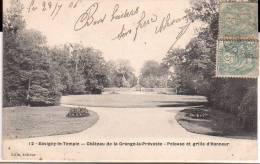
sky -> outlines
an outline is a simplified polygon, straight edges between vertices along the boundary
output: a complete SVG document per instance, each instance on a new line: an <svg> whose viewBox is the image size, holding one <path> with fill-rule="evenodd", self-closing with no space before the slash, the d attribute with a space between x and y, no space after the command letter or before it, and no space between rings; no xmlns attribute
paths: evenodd
<svg viewBox="0 0 260 164"><path fill-rule="evenodd" d="M161 62L162 58L166 55L170 47L176 40L177 35L181 32L181 26L188 24L183 21L176 23L157 34L155 32L156 27L159 28L167 14L170 14L170 21L185 16L184 10L190 7L189 0L103 0L95 1L91 0L22 0L24 7L24 17L26 21L26 28L41 31L46 37L49 46L72 43L81 43L86 46L95 48L100 50L106 60L112 60L125 59L129 60L134 69L137 76L144 62L148 60L154 60ZM89 15L93 14L94 21L97 21L106 16L103 22L95 25L85 26L80 31L75 31L74 26L81 27L84 23L76 23L85 12L90 10ZM183 48L195 34L194 29L200 25L197 23L193 23L175 44L173 48ZM111 20L113 16L118 16L125 12L125 10L129 11L133 10L132 15L125 18ZM131 30L124 38L115 39L121 32L124 24L124 32ZM10 0L5 0L4 5L5 9L9 6ZM138 27L136 40L133 41L137 26ZM46 6L44 10L44 2ZM84 14L82 18L88 14Z"/></svg>

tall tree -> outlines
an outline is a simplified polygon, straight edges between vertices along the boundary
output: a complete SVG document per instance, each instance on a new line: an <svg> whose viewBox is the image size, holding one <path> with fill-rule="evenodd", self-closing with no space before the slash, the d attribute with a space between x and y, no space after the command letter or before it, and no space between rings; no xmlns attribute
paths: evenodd
<svg viewBox="0 0 260 164"><path fill-rule="evenodd" d="M22 13L23 7L20 1L12 1L10 9L9 8L4 16L4 53L3 57L4 69L3 73L4 89L4 93L3 97L4 101L4 106L24 105L28 104L33 105L54 105L59 101L60 93L53 87L55 86L50 84L53 83L52 78L50 78L50 62L48 58L46 45L46 39L41 33L37 31L29 30L25 29L25 21L23 20Z"/></svg>
<svg viewBox="0 0 260 164"><path fill-rule="evenodd" d="M139 78L140 80L140 84L145 87L151 88L162 87L167 87L168 73L168 68L166 65L158 63L159 62L152 60L148 60L150 61L146 61L141 69L141 74Z"/></svg>
<svg viewBox="0 0 260 164"><path fill-rule="evenodd" d="M137 79L134 73L134 68L131 66L129 61L121 59L116 61L111 61L107 62L108 78L108 83L110 87L132 87L136 85L137 81Z"/></svg>

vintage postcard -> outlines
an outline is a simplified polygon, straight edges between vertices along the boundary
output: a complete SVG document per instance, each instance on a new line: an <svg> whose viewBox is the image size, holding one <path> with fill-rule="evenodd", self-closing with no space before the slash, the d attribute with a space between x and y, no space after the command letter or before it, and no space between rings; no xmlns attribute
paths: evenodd
<svg viewBox="0 0 260 164"><path fill-rule="evenodd" d="M259 72L257 0L149 0L5 0L3 18L3 85L2 94L3 106L2 110L3 158L8 161L65 161L98 162L252 162L258 161L257 140L257 80Z"/></svg>

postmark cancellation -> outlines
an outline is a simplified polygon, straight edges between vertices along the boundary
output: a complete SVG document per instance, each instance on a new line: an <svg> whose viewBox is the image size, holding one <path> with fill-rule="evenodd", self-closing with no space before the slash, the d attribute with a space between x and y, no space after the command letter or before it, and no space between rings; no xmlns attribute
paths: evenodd
<svg viewBox="0 0 260 164"><path fill-rule="evenodd" d="M227 41L219 40L218 43L217 47L216 64L216 76L219 77L232 77L257 78L258 74L258 42L250 41L237 41L231 40Z"/></svg>
<svg viewBox="0 0 260 164"><path fill-rule="evenodd" d="M258 38L257 31L258 26L257 19L258 21L257 12L257 3L235 2L229 2L227 3L220 3L219 8L219 38L223 39L224 38L229 38L231 37L238 40L245 39L255 40Z"/></svg>
<svg viewBox="0 0 260 164"><path fill-rule="evenodd" d="M258 30L257 3L246 1L222 1L219 5L219 30L217 46L216 63L216 77L227 77L250 78L257 78L258 74L258 58Z"/></svg>

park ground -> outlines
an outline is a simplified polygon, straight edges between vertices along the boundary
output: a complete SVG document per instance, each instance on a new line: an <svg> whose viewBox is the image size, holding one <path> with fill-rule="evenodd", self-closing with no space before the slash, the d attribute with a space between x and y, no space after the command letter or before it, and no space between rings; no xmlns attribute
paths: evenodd
<svg viewBox="0 0 260 164"><path fill-rule="evenodd" d="M9 159L64 160L110 161L163 161L193 161L203 160L205 161L220 160L220 161L227 160L257 160L257 141L254 139L248 139L214 136L192 133L183 128L176 120L176 115L181 111L191 106L200 105L206 102L206 98L201 96L183 96L132 92L134 93L125 93L96 95L64 96L62 99L62 106L70 107L73 106L88 106L87 108L97 114L99 118L95 124L84 129L80 129L81 132L70 134L45 136L29 138L22 138L12 139L8 138L4 140L4 158ZM104 143L111 142L126 143L133 142L162 142L164 146L138 146L134 147L130 146L54 146L30 145L29 143L40 143L44 143L65 142L63 143L74 142L82 142L80 143L94 142ZM187 143L190 142L191 146L173 146L169 143ZM226 143L223 145L206 146L207 143ZM42 113L42 117L48 117L48 113ZM69 129L66 127L58 127L61 129ZM81 128L85 125L81 123ZM16 156L14 153L21 154Z"/></svg>

